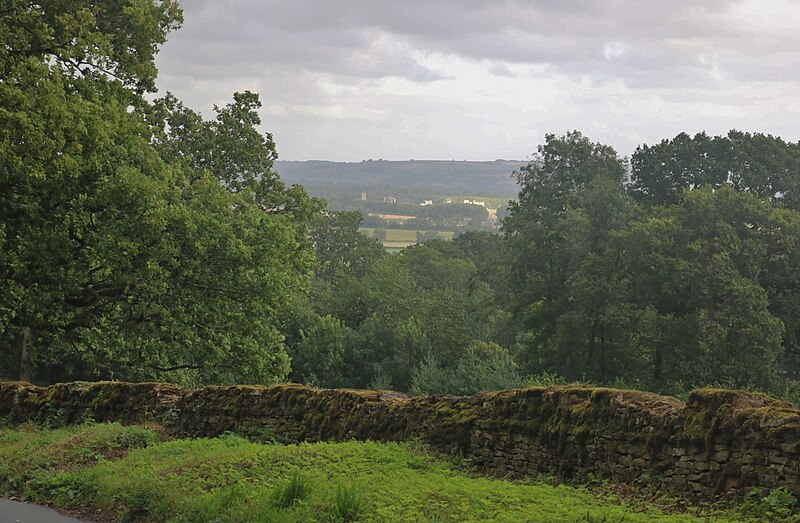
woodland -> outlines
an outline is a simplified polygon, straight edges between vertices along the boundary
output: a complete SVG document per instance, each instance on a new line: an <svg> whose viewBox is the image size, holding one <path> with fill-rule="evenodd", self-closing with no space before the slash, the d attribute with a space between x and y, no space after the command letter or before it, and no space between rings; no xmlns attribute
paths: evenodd
<svg viewBox="0 0 800 523"><path fill-rule="evenodd" d="M699 386L717 386L765 391L794 400L800 396L796 380L800 361L800 145L771 135L733 130L722 136L684 133L638 148L627 156L576 131L546 135L527 165L515 172L519 195L510 203L499 232L468 231L451 240L429 239L393 255L359 231L365 217L356 211L331 212L300 185L287 186L276 171L277 148L271 135L261 131L258 94L238 91L208 119L169 93L157 93L154 54L183 20L180 8L172 0L5 2L0 12L0 377L43 383L107 380L162 381L185 385L297 382L320 387L391 389L414 394L470 392L575 381L680 395Z"/></svg>

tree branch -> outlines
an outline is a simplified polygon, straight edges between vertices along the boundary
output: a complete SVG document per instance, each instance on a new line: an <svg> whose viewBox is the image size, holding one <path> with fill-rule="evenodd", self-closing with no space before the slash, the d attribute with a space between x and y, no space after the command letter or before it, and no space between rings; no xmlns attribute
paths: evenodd
<svg viewBox="0 0 800 523"><path fill-rule="evenodd" d="M169 367L163 367L153 364L148 364L148 368L162 372L168 372L178 370L190 369L195 370L201 369L205 367L204 365L196 364L185 364L177 365Z"/></svg>

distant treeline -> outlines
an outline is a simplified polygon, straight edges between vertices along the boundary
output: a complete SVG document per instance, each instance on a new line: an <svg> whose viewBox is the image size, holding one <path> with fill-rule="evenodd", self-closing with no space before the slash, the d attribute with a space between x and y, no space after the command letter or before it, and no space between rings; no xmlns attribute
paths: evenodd
<svg viewBox="0 0 800 523"><path fill-rule="evenodd" d="M365 191L373 192L385 189L395 192L423 189L422 195L478 194L506 199L513 197L516 192L516 185L511 173L523 166L528 162L499 160L486 162L421 160L393 161L372 160L359 162L304 161L300 162L277 161L274 167L285 181L305 185L315 194L322 189L328 198L337 199L339 190L345 188L355 194Z"/></svg>

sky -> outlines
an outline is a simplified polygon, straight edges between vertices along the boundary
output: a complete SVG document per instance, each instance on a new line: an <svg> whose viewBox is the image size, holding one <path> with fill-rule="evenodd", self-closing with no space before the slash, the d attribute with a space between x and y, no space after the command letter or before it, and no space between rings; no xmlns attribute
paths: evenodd
<svg viewBox="0 0 800 523"><path fill-rule="evenodd" d="M595 141L614 146L621 155L630 155L639 144L656 142L682 132L724 134L730 129L775 134L791 141L800 141L800 0L697 0L692 2L656 0L282 0L183 0L184 27L169 36L157 59L160 92L171 91L187 105L211 117L214 105L226 105L236 91L250 90L261 94L263 131L273 133L281 160L450 159L464 160L530 159L546 134L578 129Z"/></svg>

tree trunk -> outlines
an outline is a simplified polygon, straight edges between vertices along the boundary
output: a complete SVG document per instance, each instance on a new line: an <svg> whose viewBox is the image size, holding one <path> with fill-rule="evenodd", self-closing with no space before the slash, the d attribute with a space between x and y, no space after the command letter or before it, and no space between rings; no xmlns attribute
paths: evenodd
<svg viewBox="0 0 800 523"><path fill-rule="evenodd" d="M31 349L31 331L30 327L24 327L22 331L20 353L20 361L19 380L22 381L30 382L31 376L30 347Z"/></svg>
<svg viewBox="0 0 800 523"><path fill-rule="evenodd" d="M661 345L660 341L655 343L654 366L654 379L657 386L660 387L662 383L663 367L663 357Z"/></svg>
<svg viewBox="0 0 800 523"><path fill-rule="evenodd" d="M605 382L607 378L607 366L606 364L607 356L606 335L605 337L606 327L604 322L600 328L600 352L599 356L600 374L602 382Z"/></svg>

